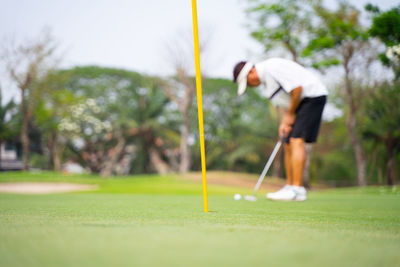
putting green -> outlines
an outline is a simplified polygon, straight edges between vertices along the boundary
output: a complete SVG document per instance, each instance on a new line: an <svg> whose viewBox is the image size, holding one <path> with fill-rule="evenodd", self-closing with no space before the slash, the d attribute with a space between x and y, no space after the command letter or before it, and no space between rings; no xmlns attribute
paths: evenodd
<svg viewBox="0 0 400 267"><path fill-rule="evenodd" d="M398 189L382 188L332 190L310 193L308 201L303 203L283 203L266 201L260 194L258 202L233 201L233 194L226 194L230 190L235 193L237 189L227 188L222 193L210 185L209 213L202 213L202 198L188 189L199 184L183 183L181 189L179 181L171 182L171 191L161 178L137 180L132 179L107 180L97 193L73 193L53 195L26 195L0 194L0 266L268 266L397 266L400 261L400 193ZM162 185L165 193L147 194L148 187ZM128 195L124 187L129 185L146 191ZM102 178L74 177L73 181L90 179L101 184ZM11 180L0 175L0 181ZM21 180L33 180L30 175ZM185 188L189 193L183 194ZM122 192L112 193L106 191Z"/></svg>

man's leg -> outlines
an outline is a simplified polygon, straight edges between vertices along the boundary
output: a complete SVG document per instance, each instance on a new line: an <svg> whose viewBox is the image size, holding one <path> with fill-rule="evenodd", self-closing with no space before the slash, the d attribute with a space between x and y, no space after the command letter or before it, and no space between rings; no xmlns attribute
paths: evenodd
<svg viewBox="0 0 400 267"><path fill-rule="evenodd" d="M306 161L305 140L302 138L292 138L291 137L290 142L291 170L293 182L292 185L299 186L303 186L303 174L305 162Z"/></svg>
<svg viewBox="0 0 400 267"><path fill-rule="evenodd" d="M292 184L293 186L293 179L291 149L291 145L285 143L284 146L284 156L286 175L286 185L275 193L269 193L265 196L269 199L274 200L292 200L295 198L295 194L291 189Z"/></svg>
<svg viewBox="0 0 400 267"><path fill-rule="evenodd" d="M293 185L293 179L292 164L291 147L290 143L286 144L285 142L284 147L284 158L286 174L286 181L288 185Z"/></svg>
<svg viewBox="0 0 400 267"><path fill-rule="evenodd" d="M290 143L284 145L285 153L285 165L286 173L287 185L280 190L274 193L268 193L266 197L273 200L283 200L288 201L293 200L298 201L302 201L306 200L306 191L302 185L303 172L304 168L306 154L305 153L305 142L303 138L290 138Z"/></svg>

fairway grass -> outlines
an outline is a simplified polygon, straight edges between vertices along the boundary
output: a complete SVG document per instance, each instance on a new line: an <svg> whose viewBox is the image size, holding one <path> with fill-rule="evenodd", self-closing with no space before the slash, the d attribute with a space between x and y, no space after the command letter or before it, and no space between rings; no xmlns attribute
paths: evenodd
<svg viewBox="0 0 400 267"><path fill-rule="evenodd" d="M173 177L143 177L127 179L105 179L88 176L65 177L54 174L33 175L29 174L17 174L13 177L1 174L0 181L62 181L99 184L100 188L97 192L39 195L0 194L0 266L325 266L400 266L400 189L380 187L318 191L309 193L309 200L303 203L270 202L260 194L257 202L234 201L232 196L239 188L210 186L209 213L202 212L201 185L178 180Z"/></svg>

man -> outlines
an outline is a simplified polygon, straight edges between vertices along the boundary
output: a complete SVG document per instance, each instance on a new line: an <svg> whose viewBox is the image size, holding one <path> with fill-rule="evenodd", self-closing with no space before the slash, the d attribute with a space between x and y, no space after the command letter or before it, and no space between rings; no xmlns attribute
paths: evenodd
<svg viewBox="0 0 400 267"><path fill-rule="evenodd" d="M281 189L274 193L269 193L265 196L270 200L301 201L305 201L307 197L306 190L303 185L303 172L306 159L305 143L312 143L316 142L324 106L326 102L327 89L314 74L297 63L292 61L280 58L271 58L254 65L250 62L243 61L238 63L234 69L234 81L238 83L238 95L242 95L245 91L247 86L254 87L264 84L264 88L263 93L271 100L274 105L285 107L285 112L279 127L279 136L284 137L286 141L284 145L286 177L287 184Z"/></svg>

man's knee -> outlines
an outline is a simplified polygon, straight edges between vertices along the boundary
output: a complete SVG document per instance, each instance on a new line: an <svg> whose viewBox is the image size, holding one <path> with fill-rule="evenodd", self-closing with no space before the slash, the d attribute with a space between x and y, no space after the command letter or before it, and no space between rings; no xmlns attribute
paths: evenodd
<svg viewBox="0 0 400 267"><path fill-rule="evenodd" d="M290 138L289 144L291 148L295 147L299 147L300 145L300 147L305 146L305 142L304 138Z"/></svg>
<svg viewBox="0 0 400 267"><path fill-rule="evenodd" d="M290 141L290 145L291 153L293 157L304 157L305 151L305 140L302 138L291 138Z"/></svg>

